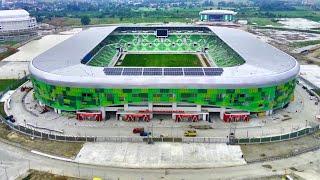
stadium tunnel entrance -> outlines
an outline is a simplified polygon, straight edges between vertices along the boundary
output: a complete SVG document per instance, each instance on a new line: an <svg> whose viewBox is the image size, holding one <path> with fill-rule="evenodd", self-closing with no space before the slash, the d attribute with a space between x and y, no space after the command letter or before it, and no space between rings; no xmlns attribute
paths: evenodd
<svg viewBox="0 0 320 180"><path fill-rule="evenodd" d="M235 121L248 120L250 113L241 111L234 109L225 108L221 107L209 106L203 106L194 104L166 103L145 103L143 104L128 104L116 106L102 107L100 112L102 113L102 118L106 120L113 118L117 120L121 120L130 122L133 121L143 121L148 122L154 119L161 120L173 120L176 122L180 122L187 121L191 122L206 121L212 122L212 119L218 119L226 121L224 122ZM237 114L241 114L238 117Z"/></svg>

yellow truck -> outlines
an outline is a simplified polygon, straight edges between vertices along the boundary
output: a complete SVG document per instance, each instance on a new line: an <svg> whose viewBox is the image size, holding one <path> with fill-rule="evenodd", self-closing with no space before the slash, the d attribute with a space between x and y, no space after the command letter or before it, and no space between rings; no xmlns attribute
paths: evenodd
<svg viewBox="0 0 320 180"><path fill-rule="evenodd" d="M197 134L196 130L188 130L184 132L184 136L187 137L196 137L197 135Z"/></svg>

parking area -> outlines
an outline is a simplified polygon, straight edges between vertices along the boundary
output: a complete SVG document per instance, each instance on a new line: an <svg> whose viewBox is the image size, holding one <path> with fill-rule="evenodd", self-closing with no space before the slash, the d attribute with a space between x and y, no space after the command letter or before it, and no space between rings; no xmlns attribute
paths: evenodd
<svg viewBox="0 0 320 180"><path fill-rule="evenodd" d="M143 143L112 143L105 142L101 143L86 143L77 156L76 161L82 163L86 163L98 165L103 165L116 167L139 168L209 168L242 165L246 164L245 160L242 157L240 146L231 146L224 144L208 144L202 143L198 144L194 143L189 144L183 143L158 143L151 145Z"/></svg>

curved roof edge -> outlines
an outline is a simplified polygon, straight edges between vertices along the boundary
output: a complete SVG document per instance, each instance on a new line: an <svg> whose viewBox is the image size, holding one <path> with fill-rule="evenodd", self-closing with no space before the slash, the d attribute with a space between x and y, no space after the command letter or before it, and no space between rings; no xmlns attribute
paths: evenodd
<svg viewBox="0 0 320 180"><path fill-rule="evenodd" d="M259 40L253 35L245 31L223 27L208 27L221 39L245 59L246 63L240 66L223 68L225 72L220 76L215 76L211 77L207 76L115 76L106 76L103 71L104 67L94 67L81 64L81 59L94 47L101 42L104 38L119 26L111 26L109 27L92 28L81 32L57 45L34 59L29 66L30 73L36 78L51 84L75 87L112 88L232 88L263 87L277 85L288 81L296 77L299 72L299 64L294 58L270 45Z"/></svg>

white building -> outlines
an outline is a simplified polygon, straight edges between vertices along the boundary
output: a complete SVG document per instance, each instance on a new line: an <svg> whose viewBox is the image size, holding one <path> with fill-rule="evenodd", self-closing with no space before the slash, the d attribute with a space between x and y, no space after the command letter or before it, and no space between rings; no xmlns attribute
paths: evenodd
<svg viewBox="0 0 320 180"><path fill-rule="evenodd" d="M210 25L227 26L236 26L235 19L235 15L238 13L230 10L204 10L199 13L200 17L200 21L197 22L197 24L206 25Z"/></svg>
<svg viewBox="0 0 320 180"><path fill-rule="evenodd" d="M30 17L29 13L27 11L20 9L22 10L4 10L0 11L0 41L7 40L22 40L27 39L33 36L37 35L37 23L35 18L34 17Z"/></svg>
<svg viewBox="0 0 320 180"><path fill-rule="evenodd" d="M237 13L233 11L229 10L204 10L199 13L201 22L202 21L211 22L233 22L235 19L235 17L234 17Z"/></svg>

